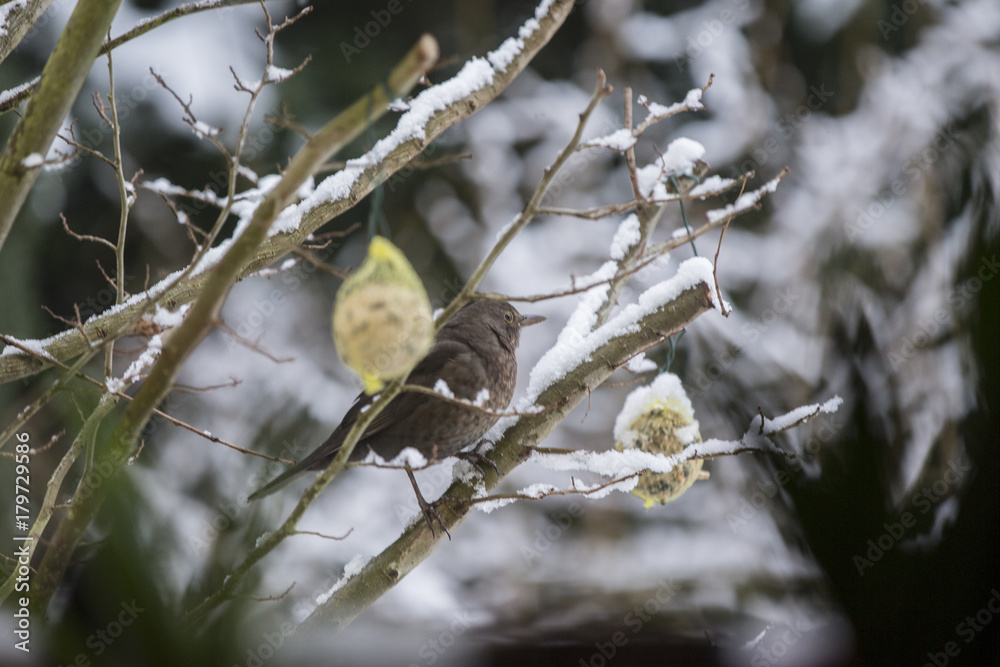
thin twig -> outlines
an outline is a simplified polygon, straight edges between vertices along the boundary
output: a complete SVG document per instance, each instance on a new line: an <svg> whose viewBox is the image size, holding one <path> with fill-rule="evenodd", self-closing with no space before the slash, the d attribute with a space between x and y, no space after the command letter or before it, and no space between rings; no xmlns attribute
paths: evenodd
<svg viewBox="0 0 1000 667"><path fill-rule="evenodd" d="M419 385L407 384L402 386L402 391L407 391L429 395L449 403L469 408L494 417L510 417L521 416L529 414L538 414L553 409L557 406L532 406L537 409L530 409L523 411L506 411L494 410L475 403L469 400L445 395L430 388Z"/></svg>
<svg viewBox="0 0 1000 667"><path fill-rule="evenodd" d="M353 532L353 528L350 528L343 536L333 536L324 534L319 532L311 531L296 530L291 533L291 535L306 535L317 536L326 539L337 541L341 541L345 539Z"/></svg>
<svg viewBox="0 0 1000 667"><path fill-rule="evenodd" d="M60 212L59 216L65 231L73 238L80 241L89 241L105 245L115 251L116 246L106 239L99 237L90 235L78 234L74 232L69 228L67 220L64 214Z"/></svg>
<svg viewBox="0 0 1000 667"><path fill-rule="evenodd" d="M625 151L628 173L633 192L634 199L638 200L642 198L641 192L638 185L637 166L634 147L634 143ZM632 112L632 87L626 87L624 93L624 125L625 129L632 130L633 115Z"/></svg>
<svg viewBox="0 0 1000 667"><path fill-rule="evenodd" d="M256 342L250 341L242 337L221 320L216 320L215 325L235 340L239 344L247 348L264 356L275 363L286 363L294 361L294 357L279 358L271 354L259 346Z"/></svg>
<svg viewBox="0 0 1000 667"><path fill-rule="evenodd" d="M520 214L507 227L453 300L436 319L435 324L438 329L472 299L478 286L506 247L527 224L538 215L542 201L560 169L572 155L578 146L587 122L599 103L614 90L608 83L604 72L599 68L594 92L586 109L580 114L576 129L569 141L553 162L544 171L542 177L531 198Z"/></svg>
<svg viewBox="0 0 1000 667"><path fill-rule="evenodd" d="M314 267L343 280L344 280L350 275L349 272L345 271L320 260L315 258L314 254L306 250L300 246L293 246L290 251Z"/></svg>
<svg viewBox="0 0 1000 667"><path fill-rule="evenodd" d="M729 317L730 312L726 307L725 300L723 299L718 279L718 260L721 248L723 237L731 221L727 220L721 229L717 247L713 263L713 276L716 292L721 313L724 317Z"/></svg>

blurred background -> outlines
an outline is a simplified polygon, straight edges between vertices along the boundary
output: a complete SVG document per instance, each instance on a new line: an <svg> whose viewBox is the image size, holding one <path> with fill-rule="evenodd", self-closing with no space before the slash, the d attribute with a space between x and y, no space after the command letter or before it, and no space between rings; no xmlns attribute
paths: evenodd
<svg viewBox="0 0 1000 667"><path fill-rule="evenodd" d="M299 525L343 540L296 535L254 569L245 591L194 633L179 630L176 617L211 593L259 536L282 521L305 484L251 506L245 496L281 469L153 419L144 446L82 546L29 656L0 642L0 662L15 665L88 664L745 665L997 665L998 592L998 237L1000 233L1000 8L994 0L690 1L587 0L501 98L441 137L421 156L426 168L404 170L323 232L360 227L319 254L344 269L361 262L370 224L387 230L420 272L436 307L447 303L521 206L574 128L602 68L616 91L594 114L585 136L602 136L622 126L624 88L666 105L715 76L702 110L653 127L636 149L641 165L682 135L703 143L712 172L729 177L752 170L754 188L790 165L791 173L760 210L739 218L726 233L719 257L719 283L735 310L729 318L707 312L677 342L670 368L686 385L704 438L739 438L759 409L769 416L840 394L842 409L779 437L809 454L798 462L752 454L708 462L711 477L671 504L644 510L640 499L619 493L597 501L563 496L472 514L436 552L341 634L285 642L283 624L301 622L354 558L377 555L419 514L403 472L354 469L335 481ZM299 459L328 436L360 387L337 358L329 334L329 311L340 280L303 262L285 272L237 284L222 314L227 325L280 360L279 364L218 330L202 343L180 376L184 387L222 389L172 392L163 410L241 446ZM309 67L264 95L250 132L248 167L273 174L303 142L293 131L264 121L273 113L313 131L380 79L424 31L440 40L443 59L430 80L442 82L470 58L495 48L533 14L534 2L400 0L390 21L378 23L387 2L323 3L277 38L277 65L291 68L311 54ZM229 67L248 80L260 78L265 51L253 31L264 24L260 8L249 4L178 20L114 51L126 173L222 193L224 160L181 121L181 108L150 76L151 67L231 144L248 96L233 89ZM97 265L114 266L107 248L73 241L60 229L59 212L76 232L115 238L120 210L113 171L95 159L81 159L65 170L42 174L0 257L0 332L37 339L65 329L40 306L64 317L102 312L115 298ZM620 218L597 220L538 218L503 254L482 289L524 296L563 288L602 265ZM195 248L174 214L154 193L141 192L129 226L125 287L132 293L186 264ZM570 161L549 196L553 205L582 208L627 200L632 195L623 159L616 154L591 152ZM545 445L607 450L615 416L638 378L621 374L565 420ZM61 441L31 463L36 507L48 477L98 395L80 382L28 424L35 446L66 429ZM0 70L0 89L12 88L39 73L73 5L57 1ZM577 304L571 297L518 306L549 318L521 338L519 392ZM77 137L110 154L111 141L88 97L108 90L106 63L100 61L75 108ZM5 424L55 379L51 373L0 386L0 420ZM689 245L636 276L622 303L669 276L693 252ZM125 0L111 32L113 36L180 3ZM568 485L570 477L525 465L497 489L510 492L537 481ZM426 497L435 498L452 479L449 461L418 475ZM392 113L341 154L354 158L393 128ZM684 212L695 225L737 195L688 204ZM137 337L118 344L115 370L124 370L147 342ZM193 223L207 229L216 212L187 201ZM678 206L661 221L658 240L684 225ZM275 20L298 10L299 3L267 3ZM700 255L714 255L717 233L697 240ZM9 137L17 117L0 115L0 134ZM11 488L14 470L2 459L3 489ZM11 615L2 614L2 636L11 637ZM663 365L669 351L657 348L648 356Z"/></svg>

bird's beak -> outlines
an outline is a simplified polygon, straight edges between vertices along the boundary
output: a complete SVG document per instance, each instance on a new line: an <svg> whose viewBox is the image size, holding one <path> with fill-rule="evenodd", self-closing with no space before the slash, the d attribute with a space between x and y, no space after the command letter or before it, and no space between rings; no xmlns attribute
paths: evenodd
<svg viewBox="0 0 1000 667"><path fill-rule="evenodd" d="M528 326L539 323L545 320L546 318L542 316L534 315L522 315L520 325L521 328Z"/></svg>

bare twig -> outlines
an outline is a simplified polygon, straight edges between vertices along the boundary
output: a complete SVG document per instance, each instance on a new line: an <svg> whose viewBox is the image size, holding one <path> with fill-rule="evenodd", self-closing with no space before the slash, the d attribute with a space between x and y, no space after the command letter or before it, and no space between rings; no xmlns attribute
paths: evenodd
<svg viewBox="0 0 1000 667"><path fill-rule="evenodd" d="M291 533L293 535L306 535L317 536L326 539L337 541L341 541L345 539L353 532L353 528L350 528L343 536L336 536L326 535L320 532L296 530Z"/></svg>
<svg viewBox="0 0 1000 667"><path fill-rule="evenodd" d="M279 601L285 598L294 588L296 584L294 581L284 592L279 595L273 596L233 596L236 598L249 600L258 602Z"/></svg>
<svg viewBox="0 0 1000 667"><path fill-rule="evenodd" d="M406 391L428 395L432 396L446 402L465 407L475 410L487 415L498 417L508 417L521 416L529 414L538 414L547 410L554 409L554 406L543 407L541 406L532 406L536 409L531 409L520 411L515 410L509 411L494 410L477 404L473 401L443 394L431 388L418 385L407 384L402 386L402 391Z"/></svg>
<svg viewBox="0 0 1000 667"><path fill-rule="evenodd" d="M641 192L638 185L637 166L634 147L634 142L625 152L628 171L630 182L632 187L634 200L638 200L642 198ZM624 93L624 127L631 131L633 128L632 124L633 120L632 115L632 87L626 87Z"/></svg>
<svg viewBox="0 0 1000 667"><path fill-rule="evenodd" d="M70 229L66 218L61 212L59 215L63 228L70 236L79 241L88 241L102 244L110 248L114 251L117 247L105 238L89 235L77 234Z"/></svg>
<svg viewBox="0 0 1000 667"><path fill-rule="evenodd" d="M222 384L204 386L206 387L192 387L178 383L174 386L175 391L190 393L205 393L219 389L228 388L233 388L239 385L242 381L236 378L230 377L230 381Z"/></svg>
<svg viewBox="0 0 1000 667"><path fill-rule="evenodd" d="M350 274L348 272L326 263L316 258L313 253L306 250L300 246L295 246L291 249L293 253L311 265L344 281Z"/></svg>
<svg viewBox="0 0 1000 667"><path fill-rule="evenodd" d="M727 230L731 220L727 220L721 229L717 247L713 263L713 275L718 302L720 306L721 314L726 317L730 316L730 312L726 307L725 299L723 299L718 280L718 259L721 248L723 238L726 230Z"/></svg>
<svg viewBox="0 0 1000 667"><path fill-rule="evenodd" d="M574 152L579 144L585 127L589 118L599 103L614 90L608 83L603 70L598 70L596 87L588 105L580 115L576 130L567 144L548 167L544 171L542 177L531 198L522 211L507 227L453 300L437 318L435 324L439 328L472 299L478 286L506 247L521 230L540 212L541 203L558 172Z"/></svg>
<svg viewBox="0 0 1000 667"><path fill-rule="evenodd" d="M215 325L235 340L239 344L247 348L264 356L275 363L287 363L293 361L294 357L279 358L271 354L259 346L257 342L247 340L238 334L221 320L215 320Z"/></svg>

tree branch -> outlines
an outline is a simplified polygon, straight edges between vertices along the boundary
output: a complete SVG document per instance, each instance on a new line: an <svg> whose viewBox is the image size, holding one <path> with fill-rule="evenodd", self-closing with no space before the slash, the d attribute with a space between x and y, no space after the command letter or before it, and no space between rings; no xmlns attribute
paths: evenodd
<svg viewBox="0 0 1000 667"><path fill-rule="evenodd" d="M539 28L523 41L525 46L502 71L493 70L491 80L467 95L435 111L424 125L423 137L412 138L394 147L382 156L373 151L352 163L359 173L344 195L318 188L316 193L295 208L302 215L295 230L270 235L237 274L240 280L288 254L290 247L304 243L308 237L326 222L352 208L365 196L422 152L429 142L494 99L526 66L561 24L573 6L572 0L556 0L539 23ZM192 301L203 288L208 277L207 272L199 272L175 283L175 277L168 277L145 292L135 295L119 310L94 316L85 323L83 329L92 340L121 337L128 334L134 322L154 307L148 296L155 295L159 303L172 310L182 304ZM70 329L37 342L52 357L65 361L71 359L90 347L80 330ZM49 366L42 359L20 354L0 355L0 384L36 374ZM326 179L337 179L343 171Z"/></svg>
<svg viewBox="0 0 1000 667"><path fill-rule="evenodd" d="M46 156L61 124L70 111L97 55L101 42L122 0L80 0L73 12L42 72L38 88L32 97L0 157L0 251L22 206L35 182L40 170L24 163L25 159L33 155Z"/></svg>

